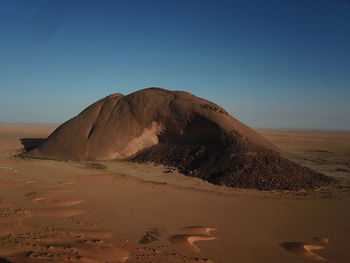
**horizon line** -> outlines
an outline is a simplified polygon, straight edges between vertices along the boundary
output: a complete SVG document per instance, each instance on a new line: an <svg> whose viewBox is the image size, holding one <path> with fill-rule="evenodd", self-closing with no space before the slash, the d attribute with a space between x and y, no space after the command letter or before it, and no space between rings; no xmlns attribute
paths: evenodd
<svg viewBox="0 0 350 263"><path fill-rule="evenodd" d="M339 131L350 132L350 129L344 128L320 128L300 127L264 127L260 126L256 127L252 126L249 126L243 123L245 125L254 130L285 130L306 131ZM65 122L14 122L1 122L0 120L0 125L28 125L26 126L32 125L45 126L54 125L59 126L65 123Z"/></svg>

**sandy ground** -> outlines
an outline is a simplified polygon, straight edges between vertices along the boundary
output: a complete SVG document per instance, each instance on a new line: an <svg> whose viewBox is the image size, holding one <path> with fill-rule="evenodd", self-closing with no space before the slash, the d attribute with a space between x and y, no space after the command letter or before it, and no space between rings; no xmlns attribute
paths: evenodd
<svg viewBox="0 0 350 263"><path fill-rule="evenodd" d="M339 185L310 192L283 192L279 191L261 192L254 190L230 189L226 187L212 185L200 180L183 176L174 169L150 164L136 164L119 161L95 163L83 162L64 162L13 157L24 150L20 138L45 138L56 126L32 125L0 125L0 262L213 262L222 263L245 262L349 262L350 254L350 132L263 130L258 131L283 150L293 160L339 179Z"/></svg>

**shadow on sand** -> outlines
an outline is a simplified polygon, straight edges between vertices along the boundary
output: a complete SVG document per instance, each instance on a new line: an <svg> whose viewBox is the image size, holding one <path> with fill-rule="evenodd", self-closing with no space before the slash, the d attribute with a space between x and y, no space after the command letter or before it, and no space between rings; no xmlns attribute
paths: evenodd
<svg viewBox="0 0 350 263"><path fill-rule="evenodd" d="M12 263L4 258L0 257L0 263Z"/></svg>
<svg viewBox="0 0 350 263"><path fill-rule="evenodd" d="M20 140L22 145L24 146L25 151L29 151L33 149L39 145L44 141L45 141L45 138L21 138ZM0 262L1 263L1 260Z"/></svg>

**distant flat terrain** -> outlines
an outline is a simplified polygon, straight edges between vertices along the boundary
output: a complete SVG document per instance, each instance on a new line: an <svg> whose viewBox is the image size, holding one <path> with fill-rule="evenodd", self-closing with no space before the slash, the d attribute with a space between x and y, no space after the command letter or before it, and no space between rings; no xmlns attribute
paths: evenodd
<svg viewBox="0 0 350 263"><path fill-rule="evenodd" d="M313 191L265 191L236 189L212 185L199 179L184 176L171 167L123 162L65 162L15 157L27 147L33 147L52 132L57 127L53 125L0 125L0 262L171 262L214 262L221 263L244 262L313 262L323 260L327 262L347 262L350 257L350 182L350 132L272 130L257 131L277 146L292 160L338 179L340 184Z"/></svg>
<svg viewBox="0 0 350 263"><path fill-rule="evenodd" d="M287 154L292 160L300 164L333 177L339 180L346 185L350 185L350 131L336 131L314 130L293 130L271 129L258 129L257 131Z"/></svg>

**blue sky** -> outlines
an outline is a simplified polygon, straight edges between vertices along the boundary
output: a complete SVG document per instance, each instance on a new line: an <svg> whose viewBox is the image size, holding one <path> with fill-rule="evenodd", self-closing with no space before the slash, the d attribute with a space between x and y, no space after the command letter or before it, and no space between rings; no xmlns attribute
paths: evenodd
<svg viewBox="0 0 350 263"><path fill-rule="evenodd" d="M154 86L172 90L185 90L215 102L228 110L233 116L252 127L327 129L350 129L350 0L275 0L207 1L203 0L147 1L126 0L122 1L30 1L0 0L0 122L61 123L74 116L90 104L108 94L118 92L127 94L143 88Z"/></svg>

